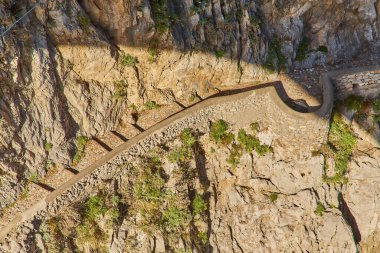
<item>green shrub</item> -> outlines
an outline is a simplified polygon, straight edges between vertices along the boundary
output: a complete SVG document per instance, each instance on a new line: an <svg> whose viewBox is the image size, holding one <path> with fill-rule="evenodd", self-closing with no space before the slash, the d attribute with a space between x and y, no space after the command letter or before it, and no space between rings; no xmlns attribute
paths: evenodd
<svg viewBox="0 0 380 253"><path fill-rule="evenodd" d="M309 51L308 49L310 41L306 38L303 38L303 39L300 43L297 50L296 54L296 58L294 58L298 61L302 61L306 59Z"/></svg>
<svg viewBox="0 0 380 253"><path fill-rule="evenodd" d="M142 200L149 202L151 201L154 202L161 201L165 196L164 186L165 182L164 180L157 171L153 173L150 169L147 169L142 172L136 180L135 184L133 188L133 195L135 199Z"/></svg>
<svg viewBox="0 0 380 253"><path fill-rule="evenodd" d="M53 148L53 144L48 142L46 142L44 146L45 151L48 152Z"/></svg>
<svg viewBox="0 0 380 253"><path fill-rule="evenodd" d="M114 81L113 83L115 91L114 94L114 98L116 99L120 99L126 97L127 95L126 85L124 81L122 80L118 80L120 81Z"/></svg>
<svg viewBox="0 0 380 253"><path fill-rule="evenodd" d="M230 150L229 156L226 160L227 163L231 165L232 168L236 168L239 163L240 163L240 159L242 155L242 153L241 146L235 143L233 143Z"/></svg>
<svg viewBox="0 0 380 253"><path fill-rule="evenodd" d="M78 14L77 16L77 20L80 26L85 33L89 33L90 31L90 25L91 21L89 17L85 15Z"/></svg>
<svg viewBox="0 0 380 253"><path fill-rule="evenodd" d="M323 154L334 158L335 166L334 170L335 174L333 177L329 178L325 176L324 180L329 183L346 183L347 179L343 176L345 175L350 157L356 144L356 138L352 133L348 125L343 121L342 116L335 112L333 115L328 137L328 143L332 148L330 154Z"/></svg>
<svg viewBox="0 0 380 253"><path fill-rule="evenodd" d="M84 250L88 248L95 252L107 252L107 249L105 247L108 237L105 226L112 226L119 216L119 212L117 206L119 202L118 197L112 195L108 195L101 193L94 196L90 196L85 202L81 209L81 213L82 219L79 225L76 226L75 231L74 238L74 242L79 250ZM100 219L105 219L105 223Z"/></svg>
<svg viewBox="0 0 380 253"><path fill-rule="evenodd" d="M166 32L168 30L169 26L170 16L167 9L165 0L149 0L151 7L151 8L153 19L155 23L155 27L158 33L158 34L162 34Z"/></svg>
<svg viewBox="0 0 380 253"><path fill-rule="evenodd" d="M214 141L216 144L220 144L227 145L233 142L234 137L232 133L226 131L229 129L229 124L222 120L217 120L219 121L213 122L211 124L210 130L209 134L210 140Z"/></svg>
<svg viewBox="0 0 380 253"><path fill-rule="evenodd" d="M278 194L276 193L271 193L268 197L271 202L275 202L278 198Z"/></svg>
<svg viewBox="0 0 380 253"><path fill-rule="evenodd" d="M182 142L185 147L190 148L195 144L196 140L196 138L192 133L190 128L187 128L183 130L180 135L180 138Z"/></svg>
<svg viewBox="0 0 380 253"><path fill-rule="evenodd" d="M124 54L124 52L120 57L120 64L123 66L134 67L138 62L137 58L127 53L128 54Z"/></svg>
<svg viewBox="0 0 380 253"><path fill-rule="evenodd" d="M251 16L250 19L250 23L253 27L258 28L260 27L261 23L261 22L257 17Z"/></svg>
<svg viewBox="0 0 380 253"><path fill-rule="evenodd" d="M253 133L254 134L255 134L260 130L260 126L258 122L254 122L250 124L250 127Z"/></svg>
<svg viewBox="0 0 380 253"><path fill-rule="evenodd" d="M168 157L169 161L175 163L184 162L188 159L191 158L191 154L188 148L184 147L180 147L176 148L170 152Z"/></svg>
<svg viewBox="0 0 380 253"><path fill-rule="evenodd" d="M256 147L260 145L259 140L251 135L246 133L243 129L240 129L238 133L238 135L237 139L240 144L245 151L251 153Z"/></svg>
<svg viewBox="0 0 380 253"><path fill-rule="evenodd" d="M352 152L356 144L356 139L354 135L352 133L348 125L343 121L342 116L336 113L334 113L330 127L330 129L328 139L331 144L335 149L337 152L338 150L338 156L351 155Z"/></svg>
<svg viewBox="0 0 380 253"><path fill-rule="evenodd" d="M317 51L322 52L326 54L328 53L328 48L326 46L322 45L318 47Z"/></svg>
<svg viewBox="0 0 380 253"><path fill-rule="evenodd" d="M183 210L174 205L174 203L169 203L168 207L163 211L162 216L161 225L165 232L175 232L180 230L188 221L188 214Z"/></svg>
<svg viewBox="0 0 380 253"><path fill-rule="evenodd" d="M96 222L90 220L86 220L78 225L75 229L75 235L74 240L75 244L81 252L85 252L86 248L89 247L93 252L106 253L107 251L105 246L107 241L107 235L99 226Z"/></svg>
<svg viewBox="0 0 380 253"><path fill-rule="evenodd" d="M280 40L278 39L274 39L270 42L269 46L267 58L264 64L263 63L263 67L267 69L271 72L275 71L277 67L282 70L285 66L285 58L282 53L281 51L281 47ZM276 61L277 59L277 63L276 65Z"/></svg>
<svg viewBox="0 0 380 253"><path fill-rule="evenodd" d="M38 175L39 174L33 173L29 176L28 181L29 182L36 183L40 181L40 179Z"/></svg>
<svg viewBox="0 0 380 253"><path fill-rule="evenodd" d="M261 144L256 147L255 148L255 152L256 150L257 154L261 156L266 154L272 150L273 149L269 146L264 144L263 145Z"/></svg>
<svg viewBox="0 0 380 253"><path fill-rule="evenodd" d="M204 211L207 210L207 204L202 197L202 196L197 193L196 193L194 198L192 202L192 212L193 216L196 216L200 214Z"/></svg>
<svg viewBox="0 0 380 253"><path fill-rule="evenodd" d="M353 95L348 96L343 102L344 106L349 110L354 111L358 111L362 108L364 103L364 99L362 97Z"/></svg>
<svg viewBox="0 0 380 253"><path fill-rule="evenodd" d="M222 51L215 51L215 57L218 59L222 58L224 56L224 52Z"/></svg>
<svg viewBox="0 0 380 253"><path fill-rule="evenodd" d="M247 152L250 153L254 150L256 151L258 155L263 155L270 151L271 149L268 145L260 144L260 142L258 138L252 135L248 134L242 129L240 129L238 133L238 141L243 149ZM256 126L251 124L252 131L256 131L257 127Z"/></svg>
<svg viewBox="0 0 380 253"><path fill-rule="evenodd" d="M198 238L202 243L204 247L207 243L208 241L208 236L206 232L198 232L197 235Z"/></svg>
<svg viewBox="0 0 380 253"><path fill-rule="evenodd" d="M150 63L154 63L156 61L158 54L158 52L156 48L149 48L148 51L149 56L148 57L148 62Z"/></svg>
<svg viewBox="0 0 380 253"><path fill-rule="evenodd" d="M320 202L318 202L315 210L314 213L320 216L323 216L324 213L326 209L325 209L324 205Z"/></svg>
<svg viewBox="0 0 380 253"><path fill-rule="evenodd" d="M107 212L108 208L106 207L104 202L104 198L100 196L90 196L85 203L85 205L83 211L83 215L85 218L86 219L94 220L99 216L103 215Z"/></svg>
<svg viewBox="0 0 380 253"><path fill-rule="evenodd" d="M154 101L147 101L144 105L144 107L148 110L156 109L160 107L160 105L159 105Z"/></svg>

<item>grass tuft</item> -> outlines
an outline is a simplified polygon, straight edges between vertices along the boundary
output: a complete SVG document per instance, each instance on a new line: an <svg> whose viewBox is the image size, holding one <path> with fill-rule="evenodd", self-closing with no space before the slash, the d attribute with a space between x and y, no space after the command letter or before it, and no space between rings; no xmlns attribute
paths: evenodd
<svg viewBox="0 0 380 253"><path fill-rule="evenodd" d="M85 146L88 141L88 138L84 136L78 136L75 141L77 150L73 158L72 165L72 166L76 166L82 158L84 156L84 152Z"/></svg>
<svg viewBox="0 0 380 253"><path fill-rule="evenodd" d="M207 204L202 197L202 196L197 193L196 193L194 198L192 202L192 212L193 216L196 216L200 214L204 211L207 210Z"/></svg>
<svg viewBox="0 0 380 253"><path fill-rule="evenodd" d="M144 104L144 107L148 110L149 110L157 109L161 106L159 105L154 101L150 101L152 100L148 101Z"/></svg>
<svg viewBox="0 0 380 253"><path fill-rule="evenodd" d="M318 202L315 210L314 213L320 216L323 216L324 213L326 209L325 209L324 205L320 202Z"/></svg>

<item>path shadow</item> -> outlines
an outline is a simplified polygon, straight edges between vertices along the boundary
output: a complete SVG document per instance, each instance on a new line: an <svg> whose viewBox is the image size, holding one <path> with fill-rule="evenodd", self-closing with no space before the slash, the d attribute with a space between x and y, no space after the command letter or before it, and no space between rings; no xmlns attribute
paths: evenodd
<svg viewBox="0 0 380 253"><path fill-rule="evenodd" d="M339 209L341 210L342 214L342 215L346 221L350 226L352 230L353 236L356 244L359 244L361 241L361 234L357 224L356 220L354 216L351 212L344 198L342 193L339 193L338 200L339 198Z"/></svg>

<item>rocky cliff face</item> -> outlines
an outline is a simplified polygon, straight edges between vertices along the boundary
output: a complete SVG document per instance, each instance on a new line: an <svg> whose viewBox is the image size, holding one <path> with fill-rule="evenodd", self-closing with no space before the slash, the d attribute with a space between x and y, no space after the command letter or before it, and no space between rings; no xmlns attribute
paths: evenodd
<svg viewBox="0 0 380 253"><path fill-rule="evenodd" d="M182 1L143 0L137 1L58 0L42 2L37 8L0 40L0 166L1 172L0 209L15 200L21 192L26 179L35 173L42 177L52 164L70 164L75 150L75 138L82 135L93 136L115 128L128 105L140 105L151 99L161 104L168 103L179 97L188 97L193 90L202 95L215 87L235 85L256 81L270 80L276 77L274 70L332 62L343 57L348 57L365 48L366 44L377 36L375 0L329 1L210 1L206 0ZM0 3L1 25L3 31L34 5L34 1L5 0Z"/></svg>

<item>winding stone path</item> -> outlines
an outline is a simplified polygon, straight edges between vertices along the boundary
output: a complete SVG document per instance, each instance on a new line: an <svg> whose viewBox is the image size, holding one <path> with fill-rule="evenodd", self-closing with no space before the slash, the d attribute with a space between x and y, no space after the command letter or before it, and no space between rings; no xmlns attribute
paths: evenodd
<svg viewBox="0 0 380 253"><path fill-rule="evenodd" d="M223 92L219 96L206 99L173 115L127 141L115 148L56 188L54 191L43 197L30 207L15 217L6 225L0 228L0 241L6 240L13 233L20 229L24 223L40 219L48 215L56 214L85 193L89 193L98 184L123 172L120 168L135 157L143 154L152 148L160 144L176 138L181 131L188 127L196 128L207 132L210 120L223 119L238 125L250 123L256 119L257 115L266 120L268 125L273 127L279 141L283 138L297 143L297 149L305 149L311 151L318 145L324 142L327 131L330 113L334 102L334 92L332 82L334 77L349 73L356 73L364 69L354 69L341 72L333 72L321 74L320 82L323 92L322 105L306 109L291 103L279 82L271 83L233 91ZM291 146L284 146L284 154L294 158L297 153Z"/></svg>

